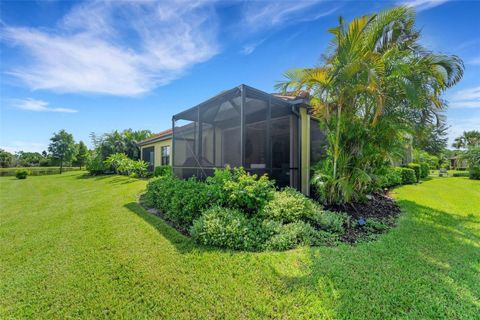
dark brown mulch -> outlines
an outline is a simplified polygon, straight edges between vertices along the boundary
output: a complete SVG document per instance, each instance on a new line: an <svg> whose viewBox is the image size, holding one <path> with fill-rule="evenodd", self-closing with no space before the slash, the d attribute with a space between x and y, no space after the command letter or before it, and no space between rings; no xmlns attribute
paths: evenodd
<svg viewBox="0 0 480 320"><path fill-rule="evenodd" d="M379 220L390 228L394 227L397 219L401 211L398 205L388 195L382 194L374 194L365 202L360 202L341 205L326 206L325 208L332 211L345 212L351 217L351 223L342 237L342 241L349 243L356 243L361 240L374 239L379 234L386 232L389 229L373 231L359 224L359 219L364 221L369 218L374 218Z"/></svg>
<svg viewBox="0 0 480 320"><path fill-rule="evenodd" d="M370 199L363 203L360 202L343 205L326 206L326 209L334 211L342 211L347 213L355 219L364 218L382 218L395 216L399 214L400 210L399 206L395 203L393 199L383 194L373 194Z"/></svg>

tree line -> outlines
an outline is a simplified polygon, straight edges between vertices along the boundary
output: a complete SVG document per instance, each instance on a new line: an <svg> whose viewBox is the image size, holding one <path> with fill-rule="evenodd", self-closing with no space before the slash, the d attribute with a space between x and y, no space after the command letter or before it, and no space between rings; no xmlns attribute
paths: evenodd
<svg viewBox="0 0 480 320"><path fill-rule="evenodd" d="M148 138L153 134L148 130L140 130L136 131L131 129L120 131L115 130L111 132L100 135L93 133L90 135L94 149L89 149L83 141L76 142L72 134L63 129L52 135L48 149L41 152L36 152L20 151L13 153L0 149L0 167L38 167L59 166L62 173L64 166L77 166L81 169L93 158L107 159L111 154L122 153L134 160L140 159L140 149L137 144L140 141Z"/></svg>

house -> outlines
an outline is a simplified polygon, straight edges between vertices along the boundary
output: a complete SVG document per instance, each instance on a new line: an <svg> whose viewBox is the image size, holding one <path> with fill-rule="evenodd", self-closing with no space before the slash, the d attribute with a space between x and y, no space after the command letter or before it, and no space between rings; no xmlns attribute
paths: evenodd
<svg viewBox="0 0 480 320"><path fill-rule="evenodd" d="M141 152L141 159L149 164L149 170L153 171L154 167L165 165L172 165L171 148L172 150L172 129L168 129L157 134L147 139L138 142Z"/></svg>
<svg viewBox="0 0 480 320"><path fill-rule="evenodd" d="M319 126L318 121L311 117L307 94L298 96L270 94L245 85L240 85L217 95L206 101L173 116L172 121L172 132L166 131L140 143L142 151L142 159L156 166L164 163L157 159L167 146L171 146L171 156L168 160L177 176L183 178L195 176L201 179L213 174L214 168L243 166L247 171L261 175L266 173L275 180L278 186L291 186L308 195L310 191L310 178L312 164L316 163L324 153L325 137Z"/></svg>
<svg viewBox="0 0 480 320"><path fill-rule="evenodd" d="M468 162L465 158L460 155L456 155L449 158L450 169L451 168L453 170L466 170L468 166Z"/></svg>

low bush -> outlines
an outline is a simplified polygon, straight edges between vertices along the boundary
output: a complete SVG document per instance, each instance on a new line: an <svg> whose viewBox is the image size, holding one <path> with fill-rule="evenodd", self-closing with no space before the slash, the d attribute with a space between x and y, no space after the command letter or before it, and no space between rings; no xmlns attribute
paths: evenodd
<svg viewBox="0 0 480 320"><path fill-rule="evenodd" d="M86 168L90 175L98 175L103 174L106 172L107 168L99 155L95 155L87 159Z"/></svg>
<svg viewBox="0 0 480 320"><path fill-rule="evenodd" d="M473 180L480 180L480 165L474 165L469 167L469 178Z"/></svg>
<svg viewBox="0 0 480 320"><path fill-rule="evenodd" d="M413 184L417 182L417 179L414 170L409 168L401 168L402 180L402 184Z"/></svg>
<svg viewBox="0 0 480 320"><path fill-rule="evenodd" d="M156 177L169 175L173 175L173 171L171 166L167 165L162 165L164 166L159 166L155 167L154 172L154 176Z"/></svg>
<svg viewBox="0 0 480 320"><path fill-rule="evenodd" d="M317 211L313 217L312 216L311 222L314 226L325 231L338 234L342 234L345 232L345 228L349 223L348 217L346 213L336 212L325 210Z"/></svg>
<svg viewBox="0 0 480 320"><path fill-rule="evenodd" d="M467 159L469 167L469 178L475 180L480 180L480 146L475 146L477 147L470 147L468 151L467 151L465 155L465 159Z"/></svg>
<svg viewBox="0 0 480 320"><path fill-rule="evenodd" d="M266 204L261 213L264 218L279 221L285 223L301 220L312 217L316 211L320 210L319 205L315 203L293 188L286 188L281 191L274 193L272 199Z"/></svg>
<svg viewBox="0 0 480 320"><path fill-rule="evenodd" d="M265 204L272 199L275 190L274 181L269 180L267 176L265 175L259 177L255 174L251 174L245 171L242 167L231 169L227 167L226 169L216 169L212 177L207 178L207 182L214 197L218 200L220 204L226 207L238 209L251 216L262 210Z"/></svg>
<svg viewBox="0 0 480 320"><path fill-rule="evenodd" d="M424 179L428 177L430 172L430 168L428 163L422 162L424 163L420 163L420 178Z"/></svg>
<svg viewBox="0 0 480 320"><path fill-rule="evenodd" d="M384 188L388 188L400 185L402 184L402 177L401 168L395 167L386 167L378 173L378 187L383 189Z"/></svg>
<svg viewBox="0 0 480 320"><path fill-rule="evenodd" d="M188 230L191 226L194 220L200 217L203 210L211 206L217 201L212 196L209 191L208 185L199 181L195 178L191 178L187 180L182 180L173 176L165 176L151 179L147 185L147 191L145 197L147 204L160 210L165 217L183 229Z"/></svg>
<svg viewBox="0 0 480 320"><path fill-rule="evenodd" d="M462 171L464 172L455 172L451 175L454 177L469 177L470 175L470 173L466 171Z"/></svg>
<svg viewBox="0 0 480 320"><path fill-rule="evenodd" d="M121 153L117 153L109 156L104 162L105 166L109 168L114 172L118 174L134 177L147 177L148 165L145 161L139 160L133 160L129 158L125 154Z"/></svg>
<svg viewBox="0 0 480 320"><path fill-rule="evenodd" d="M250 223L243 213L236 209L225 208L216 206L203 212L202 216L194 222L190 230L191 235L194 240L199 243L205 245L238 250L253 250L259 247L259 243L255 239Z"/></svg>
<svg viewBox="0 0 480 320"><path fill-rule="evenodd" d="M277 229L275 230L275 234L266 241L264 248L268 250L286 250L294 248L300 245L309 245L313 236L316 231L311 225L302 221L299 221L290 223L278 225Z"/></svg>
<svg viewBox="0 0 480 320"><path fill-rule="evenodd" d="M29 174L30 174L29 170L25 169L18 169L17 171L16 169L15 175L17 179L26 179Z"/></svg>
<svg viewBox="0 0 480 320"><path fill-rule="evenodd" d="M420 179L421 175L421 168L420 164L414 163L409 163L406 168L413 169L415 174L416 180L417 183Z"/></svg>

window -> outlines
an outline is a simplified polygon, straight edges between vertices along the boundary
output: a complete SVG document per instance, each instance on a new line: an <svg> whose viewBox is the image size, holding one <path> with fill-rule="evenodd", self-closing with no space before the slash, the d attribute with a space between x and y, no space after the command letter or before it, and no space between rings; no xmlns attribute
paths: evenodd
<svg viewBox="0 0 480 320"><path fill-rule="evenodd" d="M161 165L169 165L170 163L170 146L162 146L161 149Z"/></svg>

